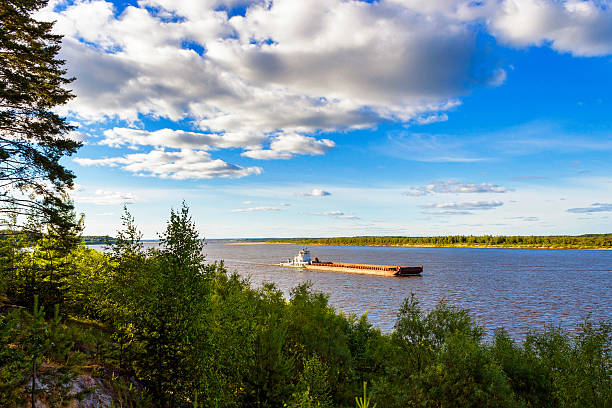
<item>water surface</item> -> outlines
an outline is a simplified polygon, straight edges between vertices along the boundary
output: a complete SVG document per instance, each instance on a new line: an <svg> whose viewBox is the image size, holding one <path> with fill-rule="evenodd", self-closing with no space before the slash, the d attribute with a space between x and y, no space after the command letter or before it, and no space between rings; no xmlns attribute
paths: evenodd
<svg viewBox="0 0 612 408"><path fill-rule="evenodd" d="M612 319L612 251L581 250L450 248L353 247L337 246L310 246L311 256L321 260L413 266L423 264L424 272L422 277L389 277L285 268L274 265L284 259L293 257L301 247L297 245L236 245L210 241L205 248L208 262L224 260L229 270L235 270L251 279L252 285L259 286L266 282L272 282L288 296L291 289L302 282L311 281L314 289L330 294L330 305L347 313L367 314L370 322L386 333L392 330L398 310L404 299L414 292L427 311L443 299L454 305L469 309L472 316L491 334L494 328L504 326L514 338L521 339L530 329L541 330L547 322L572 330L589 315L595 320Z"/></svg>

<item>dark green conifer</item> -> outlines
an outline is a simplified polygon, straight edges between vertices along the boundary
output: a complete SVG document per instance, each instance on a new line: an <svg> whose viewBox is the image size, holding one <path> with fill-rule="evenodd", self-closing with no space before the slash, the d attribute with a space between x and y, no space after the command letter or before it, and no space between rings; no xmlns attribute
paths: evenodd
<svg viewBox="0 0 612 408"><path fill-rule="evenodd" d="M63 198L63 193L73 185L74 174L59 163L63 157L72 155L82 145L67 136L75 128L55 112L56 108L66 103L74 95L65 86L74 79L63 76L67 73L63 68L64 61L57 58L62 36L52 34L53 22L43 22L35 20L32 15L47 4L47 0L1 0L0 5L0 214L38 215L43 217L46 223L57 225L71 223L64 216L73 204Z"/></svg>

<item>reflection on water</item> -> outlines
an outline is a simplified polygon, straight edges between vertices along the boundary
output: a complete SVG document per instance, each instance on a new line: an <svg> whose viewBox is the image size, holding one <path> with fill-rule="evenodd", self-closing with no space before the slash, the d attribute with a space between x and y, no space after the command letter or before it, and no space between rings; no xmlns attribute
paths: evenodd
<svg viewBox="0 0 612 408"><path fill-rule="evenodd" d="M258 286L265 282L273 282L288 296L290 289L303 282L311 281L314 289L330 294L330 303L339 310L360 315L367 312L369 321L386 332L392 331L397 311L405 298L414 292L427 310L443 299L454 305L469 309L472 315L490 334L495 328L503 326L516 338L523 338L528 329L541 329L546 322L573 329L590 314L593 319L612 319L612 251L451 248L415 248L310 246L311 254L323 260L415 266L423 263L424 272L422 277L387 277L333 272L311 271L280 267L273 264L296 254L300 247L296 245L236 245L212 242L205 247L208 262L223 260L228 268L250 277L252 284Z"/></svg>

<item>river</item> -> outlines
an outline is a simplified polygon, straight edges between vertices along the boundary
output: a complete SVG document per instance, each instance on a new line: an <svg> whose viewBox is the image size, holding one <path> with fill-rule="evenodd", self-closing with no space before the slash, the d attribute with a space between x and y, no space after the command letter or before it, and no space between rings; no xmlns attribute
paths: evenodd
<svg viewBox="0 0 612 408"><path fill-rule="evenodd" d="M271 281L288 296L291 289L302 282L311 281L314 290L328 293L331 305L344 312L360 315L367 312L368 320L384 332L393 330L397 312L405 298L414 292L425 310L429 310L442 300L459 307L468 309L477 322L491 335L495 328L503 326L516 339L523 339L528 330L541 330L545 324L554 324L573 331L589 315L593 320L612 319L612 251L583 250L448 248L310 246L311 255L321 260L414 266L422 264L425 270L421 277L387 277L331 272L300 270L275 266L281 260L293 257L301 247L297 245L262 244L240 245L218 242L208 242L205 248L208 262L224 260L227 268L250 278L252 285L257 286Z"/></svg>

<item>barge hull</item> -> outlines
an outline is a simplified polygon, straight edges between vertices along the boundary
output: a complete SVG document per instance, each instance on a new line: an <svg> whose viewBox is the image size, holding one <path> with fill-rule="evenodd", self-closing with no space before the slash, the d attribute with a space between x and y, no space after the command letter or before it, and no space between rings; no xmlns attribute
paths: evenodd
<svg viewBox="0 0 612 408"><path fill-rule="evenodd" d="M350 273L354 273L383 276L416 276L421 275L423 270L422 266L414 267L378 265L355 264L341 263L314 263L304 266L305 269Z"/></svg>

